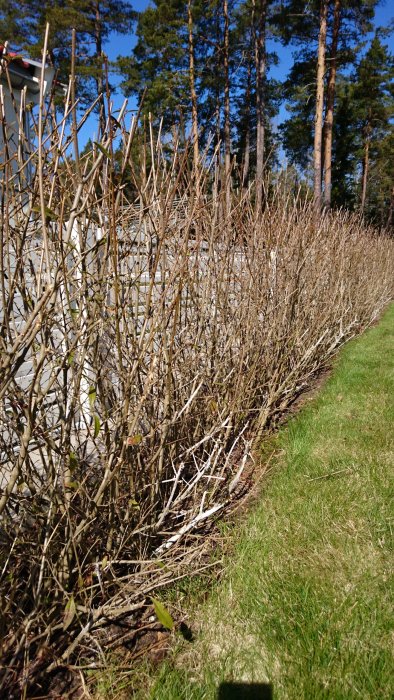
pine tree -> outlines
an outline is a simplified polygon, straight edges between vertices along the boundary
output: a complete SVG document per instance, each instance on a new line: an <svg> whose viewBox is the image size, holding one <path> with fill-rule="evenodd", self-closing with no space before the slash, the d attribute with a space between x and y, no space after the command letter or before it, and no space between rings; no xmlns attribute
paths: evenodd
<svg viewBox="0 0 394 700"><path fill-rule="evenodd" d="M266 46L267 26L267 16L268 4L267 0L253 0L254 29L255 53L256 89L256 168L256 212L260 213L262 205L263 178L265 139L265 118L266 96L267 52Z"/></svg>
<svg viewBox="0 0 394 700"><path fill-rule="evenodd" d="M267 71L272 57L266 52L265 35L269 29L270 0L189 0L185 3L178 0L155 0L139 17L137 27L137 41L132 57L121 59L121 68L124 76L123 89L126 95L133 94L139 96L145 91L143 110L145 115L151 113L154 120L163 122L164 131L181 122L193 133L193 159L195 164L198 156L196 133L198 132L198 147L205 146L209 138L211 151L216 149L218 160L223 173L222 183L226 182L227 201L230 183L229 172L235 179L237 170L231 170L231 164L236 154L243 171L241 178L245 185L252 170L256 171L261 183L264 159L269 152L265 147L270 136L270 118L277 109L277 99L272 99L271 83L267 78Z"/></svg>
<svg viewBox="0 0 394 700"><path fill-rule="evenodd" d="M323 159L324 165L324 204L327 209L331 206L332 174L332 145L335 97L339 34L340 30L342 9L342 0L334 0L334 4L332 28L332 37L329 55L327 59L329 66L329 72L327 84L327 88L326 107L324 125L323 143L324 147Z"/></svg>
<svg viewBox="0 0 394 700"><path fill-rule="evenodd" d="M314 0L307 5L301 0L288 0L282 4L276 18L279 34L282 40L286 44L292 43L301 46L303 50L299 52L296 59L298 67L307 64L309 75L312 64L311 59L315 50L314 69L314 78L308 87L314 86L313 90L314 98L308 103L314 112L313 119L313 184L316 212L320 214L321 202L323 121L325 91L326 49L327 34L329 19L329 10L330 0ZM298 81L305 84L303 72L300 72ZM316 47L313 51L312 45Z"/></svg>
<svg viewBox="0 0 394 700"><path fill-rule="evenodd" d="M376 0L336 0L332 0L331 41L327 58L328 68L329 66L327 81L325 117L323 135L324 194L324 206L330 209L332 196L332 144L336 84L337 66L346 50L348 54L347 61L354 60L357 49L349 52L349 44L359 43L359 37L371 29L371 21L374 15ZM340 41L342 45L339 52Z"/></svg>
<svg viewBox="0 0 394 700"><path fill-rule="evenodd" d="M360 39L371 27L376 0L328 0L310 2L307 7L301 0L290 0L282 5L282 9L276 19L282 41L301 46L287 82L286 95L289 101L289 110L294 116L282 125L281 130L285 149L291 161L305 168L313 152L315 201L320 209L322 180L324 182L324 202L328 208L331 204L331 191L337 187L332 178L333 172L339 170L332 164L333 138L335 131L335 97L337 77L354 62L360 47ZM318 38L323 20L323 34L327 22L326 51L320 45L320 85L317 84L317 71L313 77L313 47L319 43ZM325 112L323 128L322 115L323 108ZM315 147L312 150L312 133ZM327 10L327 19L323 18ZM323 72L323 61L326 68Z"/></svg>
<svg viewBox="0 0 394 700"><path fill-rule="evenodd" d="M338 81L336 93L336 107L333 128L332 173L331 203L333 207L354 210L356 206L357 195L356 188L357 152L357 133L355 127L356 119L356 108L354 96L355 85L352 76L341 76Z"/></svg>
<svg viewBox="0 0 394 700"><path fill-rule="evenodd" d="M327 24L328 10L328 0L321 0L320 5L319 30L317 58L316 81L315 122L314 120L314 143L313 160L314 182L314 199L317 214L320 214L321 206L322 166L322 136L324 101L324 78L326 63L325 57L326 51Z"/></svg>
<svg viewBox="0 0 394 700"><path fill-rule="evenodd" d="M394 148L394 130L390 129L387 134L376 143L374 148L370 161L367 185L367 191L364 211L366 218L375 224L387 230L392 235L394 235L394 179L393 170Z"/></svg>
<svg viewBox="0 0 394 700"><path fill-rule="evenodd" d="M198 115L198 109L196 87L195 64L195 47L194 30L193 13L192 0L188 0L188 41L189 63L189 76L192 117L193 151L193 174L195 179L196 189L196 196L199 197L198 173L199 159L199 138Z"/></svg>
<svg viewBox="0 0 394 700"><path fill-rule="evenodd" d="M226 210L229 211L230 207L230 186L231 164L231 134L230 111L230 93L229 40L229 9L228 0L223 0L224 35L223 52L224 84L224 139L225 161L226 204Z"/></svg>
<svg viewBox="0 0 394 700"><path fill-rule="evenodd" d="M311 161L313 150L315 79L316 68L315 63L315 54L303 52L302 58L296 59L283 86L283 95L285 99L286 109L290 116L279 127L283 146L290 163L297 166L302 170L307 170Z"/></svg>
<svg viewBox="0 0 394 700"><path fill-rule="evenodd" d="M136 29L137 41L132 56L119 59L119 67L124 77L122 88L126 95L134 94L140 97L145 90L143 113L152 115L155 120L163 120L165 129L170 129L173 124L179 123L182 114L186 114L186 119L191 113L190 83L189 70L189 30L188 3L181 0L157 0L139 15ZM192 13L192 22L196 22L196 8L193 2L189 9ZM194 45L193 50L194 56L197 50ZM193 79L196 86L197 74Z"/></svg>
<svg viewBox="0 0 394 700"><path fill-rule="evenodd" d="M360 140L359 151L361 158L361 182L360 205L361 211L364 211L367 205L368 191L368 184L371 168L379 171L379 166L387 157L387 150L392 141L393 125L391 120L394 110L394 89L393 85L394 71L394 61L392 56L377 34L375 34L369 49L358 65L355 78L356 82L354 96L357 112L357 121L355 125L357 132L361 136ZM392 181L388 188L391 194Z"/></svg>
<svg viewBox="0 0 394 700"><path fill-rule="evenodd" d="M237 145L239 160L242 165L242 181L245 187L247 183L249 172L254 171L256 178L256 212L261 211L263 186L263 170L271 160L274 151L271 124L272 119L278 111L278 83L269 78L269 67L278 60L276 54L267 50L267 41L272 35L271 17L273 5L267 0L247 0L239 6L235 20L233 53L237 63L234 73L237 77L235 88L235 103L237 107Z"/></svg>

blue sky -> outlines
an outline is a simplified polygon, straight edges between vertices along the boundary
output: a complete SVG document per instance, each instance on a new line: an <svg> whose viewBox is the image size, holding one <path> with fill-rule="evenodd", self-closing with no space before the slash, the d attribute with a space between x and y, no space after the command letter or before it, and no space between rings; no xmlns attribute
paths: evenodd
<svg viewBox="0 0 394 700"><path fill-rule="evenodd" d="M134 34L126 35L112 34L104 49L110 60L114 60L120 55L129 55L136 42ZM275 50L279 58L279 62L277 66L272 66L270 74L273 78L280 80L285 80L292 63L292 54L294 50L288 47L284 47L279 44L274 42L270 42L269 50ZM383 26L386 28L393 19L394 12L392 2L389 0L383 3L376 9L375 18L375 27ZM95 139L96 119L91 117L81 130L80 134L81 142L84 143L90 138ZM125 99L119 89L113 95L114 114L119 109ZM132 3L135 10L142 11L149 5L149 1L145 0L134 0ZM278 124L286 117L286 111L283 104L276 120ZM394 37L393 34L385 40L393 54L394 52ZM112 76L111 79L112 84L117 85L121 80L116 76ZM129 99L129 105L131 109L136 109L136 103L134 99Z"/></svg>

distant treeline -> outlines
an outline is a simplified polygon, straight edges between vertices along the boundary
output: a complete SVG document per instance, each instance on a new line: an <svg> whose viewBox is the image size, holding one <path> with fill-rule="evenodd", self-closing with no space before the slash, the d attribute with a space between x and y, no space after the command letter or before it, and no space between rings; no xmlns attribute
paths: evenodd
<svg viewBox="0 0 394 700"><path fill-rule="evenodd" d="M59 70L60 79L68 80L71 58L71 28L76 30L76 82L81 104L86 104L99 94L103 94L99 110L100 128L104 131L107 114L105 92L109 76L115 72L122 75L122 89L125 95L144 96L142 114L149 114L168 131L175 125L192 134L194 168L205 145L221 159L228 183L230 172L237 173L237 185L244 186L253 178L257 182L256 197L260 197L264 169L277 167L281 146L294 170L294 178L312 189L317 207L343 207L361 210L371 220L390 229L393 225L394 92L393 88L394 62L385 42L390 28L376 28L373 22L378 0L268 0L154 0L142 13L137 13L130 2L118 0L52 0L46 3L35 0L0 0L1 41L40 57L46 21L51 25L49 58ZM112 32L127 34L134 31L138 41L129 54L108 65L103 52ZM269 50L271 39L294 48L293 63L283 84L271 77L270 70L279 57ZM282 103L290 116L275 131L272 125ZM231 170L235 160L238 168Z"/></svg>

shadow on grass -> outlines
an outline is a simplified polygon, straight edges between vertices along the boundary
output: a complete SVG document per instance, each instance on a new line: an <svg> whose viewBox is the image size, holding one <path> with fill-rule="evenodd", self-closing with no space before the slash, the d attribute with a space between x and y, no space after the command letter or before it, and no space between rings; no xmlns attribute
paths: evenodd
<svg viewBox="0 0 394 700"><path fill-rule="evenodd" d="M273 692L271 684L263 683L242 683L224 682L219 686L218 691L217 700L273 700Z"/></svg>

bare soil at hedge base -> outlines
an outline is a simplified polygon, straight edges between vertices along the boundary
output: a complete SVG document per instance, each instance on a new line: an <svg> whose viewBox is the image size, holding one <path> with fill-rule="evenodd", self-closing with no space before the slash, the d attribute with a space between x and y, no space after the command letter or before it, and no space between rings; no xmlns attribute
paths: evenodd
<svg viewBox="0 0 394 700"><path fill-rule="evenodd" d="M229 208L224 191L214 194L211 185L220 177L201 164L199 198L187 167L187 155L176 143L172 155L151 130L140 161L155 164L136 176L137 201L128 202L115 174L133 166L130 151L134 130L123 128L124 146L115 167L107 140L80 161L80 181L69 158L69 143L49 118L42 126L50 132L32 156L35 175L30 192L22 192L12 179L4 194L4 210L9 215L0 221L4 275L0 276L3 327L0 366L0 455L0 483L8 485L0 493L2 630L0 693L10 698L41 682L58 668L104 663L100 641L109 620L122 620L143 610L149 597L179 577L207 566L196 531L221 514L245 481L254 448L272 420L281 415L322 366L326 366L338 346L370 324L393 296L394 241L365 227L360 219L340 211L325 215L317 225L311 202L303 202L282 174L268 184L264 211L256 213L254 191L233 191ZM29 363L29 371L21 377L22 364Z"/></svg>

